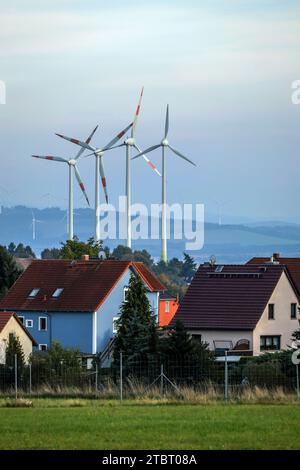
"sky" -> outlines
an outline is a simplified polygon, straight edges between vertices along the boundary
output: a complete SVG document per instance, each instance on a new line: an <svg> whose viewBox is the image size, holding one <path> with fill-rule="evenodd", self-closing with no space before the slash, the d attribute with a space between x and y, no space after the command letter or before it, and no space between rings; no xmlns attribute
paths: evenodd
<svg viewBox="0 0 300 470"><path fill-rule="evenodd" d="M99 128L92 141L100 148L132 120L142 85L145 89L136 136L139 147L146 148L161 141L163 136L166 104L170 105L170 124L169 139L172 145L197 164L195 168L169 152L167 156L168 202L173 203L203 203L208 212L217 212L217 202L222 203L227 214L252 218L300 220L300 209L298 191L300 156L300 105L291 103L292 82L300 79L300 4L298 0L220 0L150 1L118 0L109 2L101 0L0 0L0 79L6 85L6 104L0 104L0 204L23 204L35 207L59 206L66 207L68 192L68 169L63 164L32 159L30 154L50 154L72 158L78 150L75 146L56 137L56 132L84 139L98 123ZM133 202L158 203L161 197L161 180L141 159L132 162ZM121 148L106 154L104 158L110 201L116 204L118 196L124 194L125 180L125 150ZM92 202L94 193L94 159L90 157L79 161L79 169ZM75 207L85 207L85 201L77 186L75 192ZM148 156L161 169L161 153L157 151Z"/></svg>

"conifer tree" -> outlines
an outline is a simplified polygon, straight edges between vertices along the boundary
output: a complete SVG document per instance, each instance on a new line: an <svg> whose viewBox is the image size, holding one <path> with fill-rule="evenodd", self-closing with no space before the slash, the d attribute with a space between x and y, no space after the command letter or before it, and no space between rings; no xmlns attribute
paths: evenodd
<svg viewBox="0 0 300 470"><path fill-rule="evenodd" d="M15 355L17 355L17 364L18 368L22 368L25 364L25 357L23 349L18 336L14 335L15 334L10 334L9 336L9 340L7 345L5 355L6 365L10 367L14 367L15 365Z"/></svg>
<svg viewBox="0 0 300 470"><path fill-rule="evenodd" d="M118 362L121 351L127 359L131 359L137 356L145 355L153 351L157 344L157 336L156 321L146 294L145 286L139 276L131 274L128 288L125 299L121 306L120 318L116 321L117 331L114 346L114 360Z"/></svg>

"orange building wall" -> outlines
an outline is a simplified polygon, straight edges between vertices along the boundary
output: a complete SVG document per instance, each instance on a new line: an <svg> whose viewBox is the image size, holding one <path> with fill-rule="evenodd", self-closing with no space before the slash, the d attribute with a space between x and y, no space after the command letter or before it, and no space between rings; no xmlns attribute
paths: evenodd
<svg viewBox="0 0 300 470"><path fill-rule="evenodd" d="M170 300L160 299L159 304L159 324L160 326L164 326L168 325L174 316L179 306L179 302L176 300ZM169 312L166 312L166 303L169 302Z"/></svg>

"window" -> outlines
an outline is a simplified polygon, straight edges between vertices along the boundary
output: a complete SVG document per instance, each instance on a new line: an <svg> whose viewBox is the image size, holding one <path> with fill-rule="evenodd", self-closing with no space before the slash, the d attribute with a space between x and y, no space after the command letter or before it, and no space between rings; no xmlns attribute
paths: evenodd
<svg viewBox="0 0 300 470"><path fill-rule="evenodd" d="M39 317L39 331L46 331L47 329L47 317Z"/></svg>
<svg viewBox="0 0 300 470"><path fill-rule="evenodd" d="M280 350L280 337L279 335L277 336L261 336L260 339L260 349L261 351L265 351Z"/></svg>
<svg viewBox="0 0 300 470"><path fill-rule="evenodd" d="M291 303L291 319L296 319L297 317L297 304L295 303Z"/></svg>
<svg viewBox="0 0 300 470"><path fill-rule="evenodd" d="M26 319L26 328L32 328L33 326L33 320L32 319L28 319L27 321Z"/></svg>
<svg viewBox="0 0 300 470"><path fill-rule="evenodd" d="M31 298L35 298L40 290L39 288L33 288L28 297Z"/></svg>
<svg viewBox="0 0 300 470"><path fill-rule="evenodd" d="M117 317L113 317L113 334L116 334L118 330L117 323L117 319L118 321L120 317L118 315Z"/></svg>
<svg viewBox="0 0 300 470"><path fill-rule="evenodd" d="M39 344L39 350L42 351L46 351L47 349L47 344Z"/></svg>
<svg viewBox="0 0 300 470"><path fill-rule="evenodd" d="M25 320L24 316L18 316L18 317L20 321L23 325L25 324Z"/></svg>
<svg viewBox="0 0 300 470"><path fill-rule="evenodd" d="M62 288L58 288L53 292L52 297L54 298L58 298L60 296L64 289Z"/></svg>
<svg viewBox="0 0 300 470"><path fill-rule="evenodd" d="M128 293L129 287L127 286L125 286L123 290L123 300L126 301L127 291Z"/></svg>
<svg viewBox="0 0 300 470"><path fill-rule="evenodd" d="M171 302L167 301L165 303L165 313L169 313L170 311L170 303Z"/></svg>
<svg viewBox="0 0 300 470"><path fill-rule="evenodd" d="M274 304L269 304L268 307L268 318L269 320L273 320L274 318Z"/></svg>

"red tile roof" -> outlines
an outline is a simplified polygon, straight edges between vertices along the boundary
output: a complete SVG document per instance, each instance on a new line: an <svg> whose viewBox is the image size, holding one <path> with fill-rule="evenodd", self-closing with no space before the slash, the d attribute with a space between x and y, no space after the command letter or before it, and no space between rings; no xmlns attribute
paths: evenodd
<svg viewBox="0 0 300 470"><path fill-rule="evenodd" d="M96 311L128 268L132 269L139 273L151 291L155 291L165 289L142 263L136 263L129 261L107 260L72 261L64 260L34 260L22 274L0 303L0 309L43 311ZM52 298L53 292L58 288L64 288L59 298ZM35 287L40 289L35 298L29 298L29 294Z"/></svg>
<svg viewBox="0 0 300 470"><path fill-rule="evenodd" d="M284 265L287 269L299 294L300 294L300 258L283 258L279 256L275 256L277 257L274 257L275 262L279 263L280 265ZM253 265L262 264L270 262L270 258L259 257L255 257L248 261L247 265Z"/></svg>
<svg viewBox="0 0 300 470"><path fill-rule="evenodd" d="M8 312L4 311L5 312L0 312L0 332L2 332L2 331L8 322L13 316L15 319L19 324L31 340L33 344L33 345L37 346L37 344L36 342L29 332L22 323L16 314L17 313L12 312Z"/></svg>
<svg viewBox="0 0 300 470"><path fill-rule="evenodd" d="M28 269L27 268L31 263L34 259L35 258L25 258L15 257L15 260L17 264L18 265L24 270Z"/></svg>
<svg viewBox="0 0 300 470"><path fill-rule="evenodd" d="M216 272L216 267L201 265L198 270L171 324L180 319L188 329L227 329L250 330L254 329L264 310L276 286L281 275L285 268L279 265L275 265L266 267L245 265L225 265L220 272Z"/></svg>

